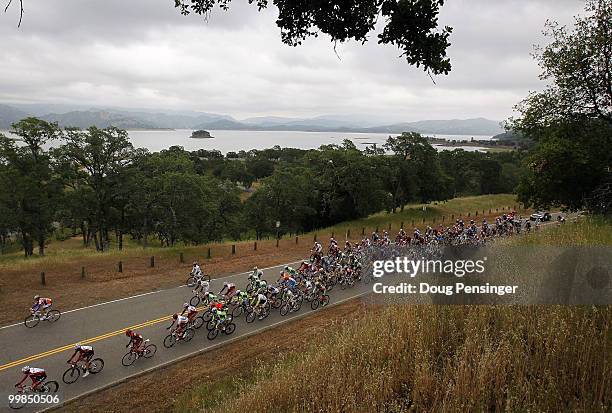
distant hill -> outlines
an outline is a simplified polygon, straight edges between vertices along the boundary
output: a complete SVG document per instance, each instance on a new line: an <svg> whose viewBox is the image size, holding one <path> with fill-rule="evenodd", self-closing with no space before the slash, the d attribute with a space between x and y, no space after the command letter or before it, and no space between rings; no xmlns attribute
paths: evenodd
<svg viewBox="0 0 612 413"><path fill-rule="evenodd" d="M354 127L348 125L345 121L323 120L318 118L298 120L292 120L280 118L253 118L246 120L250 123L234 121L214 121L201 123L196 127L201 129L262 130L306 131L325 132L344 132L389 133L398 134L404 132L416 132L426 134L453 135L485 135L492 136L503 132L503 128L499 124L499 122L482 118L459 120L429 120L413 122L408 122L389 125L369 127Z"/></svg>
<svg viewBox="0 0 612 413"><path fill-rule="evenodd" d="M124 129L156 129L155 125L125 115L106 111L73 111L68 113L58 114L50 114L39 117L42 119L51 122L56 122L63 127L68 127L87 128L93 125L102 128L113 126Z"/></svg>
<svg viewBox="0 0 612 413"><path fill-rule="evenodd" d="M494 139L499 140L513 140L513 141L526 139L523 135L512 130L510 130L493 136Z"/></svg>
<svg viewBox="0 0 612 413"><path fill-rule="evenodd" d="M406 131L445 135L488 135L492 136L500 133L504 131L499 122L482 118L472 118L474 119L432 120L428 120L402 123L379 127L367 128L372 132L376 131L394 133L400 133Z"/></svg>
<svg viewBox="0 0 612 413"><path fill-rule="evenodd" d="M355 115L326 115L309 118L292 118L269 116L248 118L240 121L230 116L212 113L188 111L160 111L144 109L134 110L118 108L94 108L73 110L77 105L37 104L21 104L16 108L10 105L0 105L0 128L8 128L12 122L31 115L50 121L57 122L62 126L72 126L84 128L94 125L101 127L115 126L126 129L184 129L229 130L291 131L384 133L397 134L404 132L416 132L424 134L449 135L497 135L505 132L497 121L482 118L441 120L428 120L387 124L374 123L373 118L369 119ZM53 109L53 111L44 113L44 109Z"/></svg>
<svg viewBox="0 0 612 413"><path fill-rule="evenodd" d="M9 129L12 123L14 123L28 116L27 113L13 107L6 105L0 104L0 129Z"/></svg>

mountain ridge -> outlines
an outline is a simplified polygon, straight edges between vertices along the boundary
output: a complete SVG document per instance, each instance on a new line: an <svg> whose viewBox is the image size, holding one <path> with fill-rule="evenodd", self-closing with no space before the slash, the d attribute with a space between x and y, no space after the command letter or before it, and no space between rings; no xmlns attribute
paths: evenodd
<svg viewBox="0 0 612 413"><path fill-rule="evenodd" d="M492 136L505 132L498 122L480 117L465 119L439 119L392 123L373 126L363 126L373 123L366 121L355 121L353 117L346 115L335 118L331 115L325 115L309 118L289 118L277 116L269 116L255 117L238 120L231 116L204 112L170 112L150 110L133 110L106 108L92 108L85 110L70 110L63 113L50 113L39 115L44 106L35 106L35 114L4 104L0 104L0 128L6 129L13 123L25 117L35 115L42 119L57 123L64 128L68 126L84 128L94 125L100 127L114 126L126 129L186 129L227 130L286 131L365 133L393 133L412 132L447 135L487 135Z"/></svg>

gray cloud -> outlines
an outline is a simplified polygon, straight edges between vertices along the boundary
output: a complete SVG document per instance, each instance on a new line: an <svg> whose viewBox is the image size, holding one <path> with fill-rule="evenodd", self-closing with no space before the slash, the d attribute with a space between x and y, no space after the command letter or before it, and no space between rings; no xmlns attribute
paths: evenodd
<svg viewBox="0 0 612 413"><path fill-rule="evenodd" d="M421 70L407 65L395 48L377 45L374 35L365 46L352 42L338 45L336 53L326 37L308 39L301 47L294 48L281 44L274 8L259 14L254 6L235 0L229 12L215 11L206 22L199 16L180 17L171 0L64 0L60 2L26 0L23 27L17 30L18 8L14 7L0 17L0 101L20 103L37 102L170 109L189 109L231 114L238 117L266 115L311 116L322 114L359 114L379 119L400 120L482 116L499 119L509 116L513 105L531 90L540 88L537 66L530 56L533 44L542 42L541 30L547 17L571 24L571 16L580 12L583 3L577 0L545 1L512 0L508 1L462 0L447 2L441 13L440 22L454 27L449 52L454 67L450 75L438 77L435 85Z"/></svg>

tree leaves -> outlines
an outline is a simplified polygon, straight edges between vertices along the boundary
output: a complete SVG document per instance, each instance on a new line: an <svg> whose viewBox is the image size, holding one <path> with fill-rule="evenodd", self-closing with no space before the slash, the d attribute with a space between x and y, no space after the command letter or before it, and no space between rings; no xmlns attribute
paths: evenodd
<svg viewBox="0 0 612 413"><path fill-rule="evenodd" d="M421 66L427 73L440 74L448 74L451 69L450 59L446 56L446 51L450 45L449 38L452 31L451 27L438 28L438 18L439 8L444 5L444 0L274 0L273 4L278 8L279 13L276 23L280 29L282 42L292 46L299 46L306 38L323 33L329 35L333 44L353 40L364 43L368 40L368 34L374 30L378 19L382 17L387 24L378 36L378 44L390 44L399 48L402 55L410 65ZM227 10L231 0L175 0L175 6L184 16L193 13L207 17L216 4L223 10ZM250 4L256 3L259 11L268 7L268 0L249 0Z"/></svg>

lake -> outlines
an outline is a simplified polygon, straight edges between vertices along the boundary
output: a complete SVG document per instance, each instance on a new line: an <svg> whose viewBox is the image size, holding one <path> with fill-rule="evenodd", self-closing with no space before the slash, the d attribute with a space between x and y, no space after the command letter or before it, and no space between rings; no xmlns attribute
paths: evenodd
<svg viewBox="0 0 612 413"><path fill-rule="evenodd" d="M349 139L361 150L375 142L379 147L383 145L390 134L384 133L358 133L324 132L282 131L209 130L214 139L190 139L192 129L177 129L175 130L128 130L129 137L135 147L146 148L151 151L158 151L173 146L181 146L190 151L201 149L218 150L225 154L230 151L237 152L241 150L260 149L270 148L276 145L304 149L314 149L326 144L341 144L344 139ZM451 140L489 140L490 136L474 135L444 135L426 134L430 136ZM460 148L468 151L483 150L485 148L468 146L452 147L441 147L437 145L432 145L440 150L449 150ZM58 146L58 142L54 142L51 146ZM0 132L8 134L8 130Z"/></svg>
<svg viewBox="0 0 612 413"><path fill-rule="evenodd" d="M373 143L383 145L390 134L376 133L311 132L295 131L254 131L232 130L208 130L214 139L195 139L189 138L193 130L183 129L176 130L136 130L128 131L132 143L137 147L145 147L152 151L158 151L174 145L182 146L187 150L191 151L199 149L215 149L225 153L232 151L237 152L241 150L260 149L270 148L276 145L283 147L290 147L302 149L314 149L326 144L341 144L344 139L350 139L360 150ZM445 135L428 135L449 140L470 140L473 136L475 140L486 140L492 138L488 136ZM462 149L473 151L484 148L472 147L462 147ZM455 148L442 147L447 150Z"/></svg>

